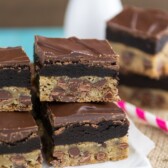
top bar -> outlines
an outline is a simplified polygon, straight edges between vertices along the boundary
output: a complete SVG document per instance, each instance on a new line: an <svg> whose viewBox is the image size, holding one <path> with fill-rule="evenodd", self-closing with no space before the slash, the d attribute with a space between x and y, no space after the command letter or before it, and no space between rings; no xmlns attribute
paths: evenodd
<svg viewBox="0 0 168 168"><path fill-rule="evenodd" d="M121 42L139 49L151 54L154 54L160 51L168 40L168 13L159 10L149 9L142 9L135 7L125 7L123 11L114 18L108 21L107 24L106 35L107 39L112 41L115 42Z"/></svg>
<svg viewBox="0 0 168 168"><path fill-rule="evenodd" d="M117 101L119 98L118 94L117 85L119 67L118 63L119 57L113 50L109 43L105 40L87 39L79 39L74 37L68 38L48 38L44 37L36 36L35 41L35 56L34 54L35 70L39 77L39 83L40 101L46 101L53 102L51 101L66 102L106 102Z"/></svg>

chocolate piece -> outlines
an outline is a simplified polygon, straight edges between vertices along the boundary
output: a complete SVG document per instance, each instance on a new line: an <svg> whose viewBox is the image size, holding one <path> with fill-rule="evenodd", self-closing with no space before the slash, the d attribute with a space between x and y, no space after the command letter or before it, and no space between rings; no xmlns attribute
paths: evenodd
<svg viewBox="0 0 168 168"><path fill-rule="evenodd" d="M121 137L127 134L129 124L127 119L125 113L114 104L112 103L102 103L98 104L94 103L93 104L89 103L67 103L69 104L61 103L57 104L49 103L47 107L47 112L48 119L45 119L46 124L48 122L54 131L53 140L55 145L72 144L80 142L96 142L101 143L111 138L116 138ZM48 128L48 130L52 135L51 128ZM45 109L44 112L45 114Z"/></svg>
<svg viewBox="0 0 168 168"><path fill-rule="evenodd" d="M98 152L95 157L97 157L95 158L99 161L101 161L105 160L107 155L105 154L107 153L102 152Z"/></svg>
<svg viewBox="0 0 168 168"><path fill-rule="evenodd" d="M5 90L0 89L0 102L6 100L11 99L9 98L13 98L12 97L11 93Z"/></svg>
<svg viewBox="0 0 168 168"><path fill-rule="evenodd" d="M20 96L20 102L25 105L30 105L31 103L31 96L21 95Z"/></svg>
<svg viewBox="0 0 168 168"><path fill-rule="evenodd" d="M159 10L151 9L143 9L135 7L125 7L123 11L115 17L107 22L106 37L110 41L123 43L127 45L132 46L139 49L151 54L152 55L160 51L163 47L168 41L168 13Z"/></svg>
<svg viewBox="0 0 168 168"><path fill-rule="evenodd" d="M129 74L125 71L122 70L119 76L120 80L120 85L124 85L132 87L147 88L152 88L157 89L168 90L168 77L163 77L159 79L151 79L147 77L135 74L129 73Z"/></svg>
<svg viewBox="0 0 168 168"><path fill-rule="evenodd" d="M80 155L80 151L77 147L73 147L69 149L69 155L74 158L78 157Z"/></svg>
<svg viewBox="0 0 168 168"><path fill-rule="evenodd" d="M32 116L29 112L23 113L25 112L0 112L0 154L12 153L16 153L29 152L36 149L40 149L40 140L38 136L38 128Z"/></svg>

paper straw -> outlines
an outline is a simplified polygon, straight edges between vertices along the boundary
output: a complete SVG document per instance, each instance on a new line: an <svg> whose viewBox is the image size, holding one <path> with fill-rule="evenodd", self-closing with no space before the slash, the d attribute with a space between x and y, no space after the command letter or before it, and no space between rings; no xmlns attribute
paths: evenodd
<svg viewBox="0 0 168 168"><path fill-rule="evenodd" d="M142 109L131 104L122 100L118 102L117 101L117 105L126 112L129 114L127 115L129 115L144 121L150 125L154 126L164 131L168 132L168 121L165 120L158 117L153 114L150 113L150 112L143 110Z"/></svg>

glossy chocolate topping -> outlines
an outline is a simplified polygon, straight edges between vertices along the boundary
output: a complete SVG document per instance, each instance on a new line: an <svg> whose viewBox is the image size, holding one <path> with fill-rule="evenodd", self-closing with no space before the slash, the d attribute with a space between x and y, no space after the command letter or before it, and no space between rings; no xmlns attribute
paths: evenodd
<svg viewBox="0 0 168 168"><path fill-rule="evenodd" d="M85 64L89 64L90 62L93 64L101 64L105 63L116 64L116 59L119 57L114 52L108 42L104 40L88 39L80 39L73 37L65 39L61 38L49 38L38 36L36 36L35 41L35 52L38 57L39 60L38 60L41 65L49 63L58 62L62 63L66 62L70 62L75 63L81 62Z"/></svg>
<svg viewBox="0 0 168 168"><path fill-rule="evenodd" d="M21 47L11 47L7 48L0 48L0 67L6 66L10 66L25 65L29 65L30 61L26 54Z"/></svg>
<svg viewBox="0 0 168 168"><path fill-rule="evenodd" d="M23 140L26 138L27 138L34 133L36 133L38 130L38 128L35 122L35 121L32 116L31 113L27 112L0 112L0 142L11 143L12 143Z"/></svg>
<svg viewBox="0 0 168 168"><path fill-rule="evenodd" d="M168 13L159 10L153 9L143 9L135 7L125 7L123 11L114 18L107 22L107 25L110 27L114 27L112 28L123 30L123 32L127 32L137 37L140 36L141 38L145 38L145 39L150 37L154 39L160 38L163 35L168 35Z"/></svg>
<svg viewBox="0 0 168 168"><path fill-rule="evenodd" d="M65 125L73 123L73 124L78 123L98 123L103 121L107 121L118 122L122 121L126 119L126 116L124 112L114 104L112 103L98 103L100 104L92 103L66 103L68 104L63 103L57 104L53 103L49 103L48 106L48 113L50 120L51 123L53 127L65 126Z"/></svg>

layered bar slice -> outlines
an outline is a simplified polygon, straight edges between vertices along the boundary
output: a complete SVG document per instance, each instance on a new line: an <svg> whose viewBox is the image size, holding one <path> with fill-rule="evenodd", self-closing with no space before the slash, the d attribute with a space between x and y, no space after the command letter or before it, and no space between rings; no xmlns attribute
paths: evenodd
<svg viewBox="0 0 168 168"><path fill-rule="evenodd" d="M21 47L14 47L12 48L0 48L0 111L30 111L32 108L31 96L30 92L31 80L30 65L30 61L26 54L22 49Z"/></svg>
<svg viewBox="0 0 168 168"><path fill-rule="evenodd" d="M132 103L138 106L142 107L161 108L168 108L168 77L163 77L158 80L156 79L151 79L147 77L135 74L127 73L122 71L120 74L120 81L121 85L119 85L119 94L121 98L122 99Z"/></svg>
<svg viewBox="0 0 168 168"><path fill-rule="evenodd" d="M125 69L130 72L147 76L151 78L160 78L161 76L168 75L168 59L167 55L168 49L168 13L159 10L149 9L143 9L135 7L126 7L122 12L112 19L107 22L106 34L106 38L111 42L114 49L120 56L120 64L121 68Z"/></svg>
<svg viewBox="0 0 168 168"><path fill-rule="evenodd" d="M120 98L118 96L117 83L117 78L119 66L118 65L118 55L114 53L114 52L108 42L104 40L86 39L78 39L74 37L66 39L56 38L48 38L36 36L35 41L35 56L34 56L37 75L39 78L39 88L40 100L43 101L76 102L107 102L116 101Z"/></svg>
<svg viewBox="0 0 168 168"><path fill-rule="evenodd" d="M38 134L38 127L35 122L31 114L27 112L0 112L0 167L3 168L41 168L42 166L41 145L40 138Z"/></svg>
<svg viewBox="0 0 168 168"><path fill-rule="evenodd" d="M108 161L114 161L123 159L128 157L128 138L127 134L129 123L124 112L120 109L113 103L98 103L100 104L92 103L94 104L86 103L69 103L67 104L63 103L61 104L49 103L43 107L44 125L47 129L46 133L44 136L44 145L48 151L50 148L50 152L48 155L50 159L50 163L55 167L75 166L78 165L90 164Z"/></svg>

